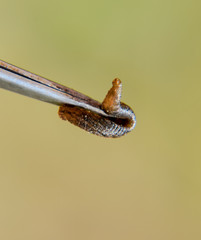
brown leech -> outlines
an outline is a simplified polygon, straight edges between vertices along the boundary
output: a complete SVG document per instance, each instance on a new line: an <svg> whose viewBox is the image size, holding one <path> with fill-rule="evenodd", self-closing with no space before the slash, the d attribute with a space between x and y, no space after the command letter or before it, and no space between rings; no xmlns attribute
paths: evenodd
<svg viewBox="0 0 201 240"><path fill-rule="evenodd" d="M130 107L125 104L120 102L121 96L122 84L119 78L114 79L112 88L108 92L101 106L101 107L106 113L110 115L110 117L100 115L94 112L83 108L70 105L66 105L60 106L58 113L62 120L67 120L73 124L91 133L101 136L106 137L110 137L114 138L122 136L129 132L135 127L136 121L134 113L130 108Z"/></svg>
<svg viewBox="0 0 201 240"><path fill-rule="evenodd" d="M0 88L6 89L26 96L50 103L60 106L59 111L59 115L63 120L67 120L77 126L89 132L100 136L109 137L113 137L113 138L122 136L134 129L136 122L134 113L129 106L120 102L122 85L119 79L114 79L112 87L107 94L102 104L95 100L81 93L52 81L0 60Z"/></svg>

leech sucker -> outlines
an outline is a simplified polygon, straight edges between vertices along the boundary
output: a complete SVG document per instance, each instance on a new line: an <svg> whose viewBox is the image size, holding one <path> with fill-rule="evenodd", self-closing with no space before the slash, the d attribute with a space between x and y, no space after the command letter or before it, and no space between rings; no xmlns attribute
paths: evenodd
<svg viewBox="0 0 201 240"><path fill-rule="evenodd" d="M108 92L102 104L100 104L100 108L104 110L107 114L111 115L108 117L94 112L81 107L74 106L70 105L66 105L60 106L58 113L61 119L66 120L79 127L91 133L101 136L105 137L116 138L124 135L132 130L135 126L136 122L135 115L131 108L127 105L120 102L121 96L122 85L120 80L117 78L114 79L112 88Z"/></svg>

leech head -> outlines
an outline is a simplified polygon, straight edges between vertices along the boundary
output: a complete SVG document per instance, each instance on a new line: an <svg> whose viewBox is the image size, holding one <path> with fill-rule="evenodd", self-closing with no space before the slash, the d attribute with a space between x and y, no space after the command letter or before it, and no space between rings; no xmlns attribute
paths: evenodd
<svg viewBox="0 0 201 240"><path fill-rule="evenodd" d="M121 81L117 78L115 78L112 84L113 84L112 88L108 92L103 102L100 107L104 112L108 114L108 116L104 116L100 114L94 112L80 107L69 105L64 105L59 108L59 115L63 120L67 120L77 126L91 133L101 136L106 137L110 137L114 138L122 136L131 131L135 126L136 122L135 115L131 108L127 105L121 102L120 103L122 87Z"/></svg>
<svg viewBox="0 0 201 240"><path fill-rule="evenodd" d="M107 113L115 117L129 119L133 119L135 116L131 108L127 105L119 101L121 100L122 84L120 80L121 79L115 78L112 83L113 85L111 89L108 92L102 104L101 103L101 108Z"/></svg>
<svg viewBox="0 0 201 240"><path fill-rule="evenodd" d="M111 89L108 92L106 96L101 105L101 107L106 113L115 115L115 113L118 113L120 109L120 103L122 87L122 84L120 80L121 79L115 78L112 83L113 85Z"/></svg>

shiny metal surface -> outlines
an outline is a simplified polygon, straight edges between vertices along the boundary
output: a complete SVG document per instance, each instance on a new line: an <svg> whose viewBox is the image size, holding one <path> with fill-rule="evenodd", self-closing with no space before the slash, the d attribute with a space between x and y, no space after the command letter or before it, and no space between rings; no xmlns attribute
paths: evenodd
<svg viewBox="0 0 201 240"><path fill-rule="evenodd" d="M0 88L15 92L20 94L46 102L57 105L69 104L85 108L105 116L110 116L100 109L100 103L97 101L85 95L67 87L61 85L42 77L12 65L0 60Z"/></svg>

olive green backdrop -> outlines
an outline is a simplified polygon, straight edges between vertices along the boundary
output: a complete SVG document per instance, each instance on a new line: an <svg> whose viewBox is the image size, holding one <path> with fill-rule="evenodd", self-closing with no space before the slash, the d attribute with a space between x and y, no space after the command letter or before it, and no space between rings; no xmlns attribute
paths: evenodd
<svg viewBox="0 0 201 240"><path fill-rule="evenodd" d="M78 1L18 0L20 1L0 1L0 59L13 64L82 92L102 102L114 78L119 77L123 83L123 92L122 101L130 105L136 113L137 123L134 131L119 139L106 139L92 135L58 118L56 106L45 103L0 89L0 109L1 113L0 132L0 239L9 240L55 239L64 240L132 240L201 239L201 124L201 38L200 29L201 21L199 1L160 1L154 0L130 1L126 0Z"/></svg>

